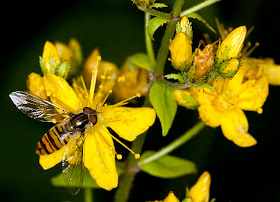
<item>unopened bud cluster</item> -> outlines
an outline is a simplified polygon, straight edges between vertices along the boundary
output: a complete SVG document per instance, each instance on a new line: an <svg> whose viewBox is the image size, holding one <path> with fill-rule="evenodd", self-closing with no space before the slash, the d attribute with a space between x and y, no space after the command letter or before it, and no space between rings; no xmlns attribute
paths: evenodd
<svg viewBox="0 0 280 202"><path fill-rule="evenodd" d="M241 26L233 30L223 41L218 43L216 42L206 45L201 51L200 46L194 50L194 54L192 51L192 31L191 24L186 17L183 17L181 21L178 25L176 30L176 34L170 44L169 48L171 56L171 60L172 64L176 69L181 71L180 74L184 81L198 85L205 83L210 79L219 77L228 78L232 78L236 74L239 69L241 64L240 62L241 52L245 38L247 30L245 26Z"/></svg>

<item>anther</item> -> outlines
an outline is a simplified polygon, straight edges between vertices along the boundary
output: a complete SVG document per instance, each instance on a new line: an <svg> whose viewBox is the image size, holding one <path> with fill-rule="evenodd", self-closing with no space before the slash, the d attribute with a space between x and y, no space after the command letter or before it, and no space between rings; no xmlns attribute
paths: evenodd
<svg viewBox="0 0 280 202"><path fill-rule="evenodd" d="M135 157L135 159L139 159L140 158L140 154L138 153L134 155Z"/></svg>
<svg viewBox="0 0 280 202"><path fill-rule="evenodd" d="M121 154L117 154L116 156L118 160L121 160L122 159L122 155Z"/></svg>
<svg viewBox="0 0 280 202"><path fill-rule="evenodd" d="M257 111L258 114L262 114L263 113L263 109L262 108L258 108Z"/></svg>
<svg viewBox="0 0 280 202"><path fill-rule="evenodd" d="M101 61L100 60L102 59L101 56L97 56L97 60Z"/></svg>
<svg viewBox="0 0 280 202"><path fill-rule="evenodd" d="M136 93L136 96L140 98L141 96L141 94L140 93Z"/></svg>
<svg viewBox="0 0 280 202"><path fill-rule="evenodd" d="M101 75L101 79L105 79L107 77L105 75Z"/></svg>

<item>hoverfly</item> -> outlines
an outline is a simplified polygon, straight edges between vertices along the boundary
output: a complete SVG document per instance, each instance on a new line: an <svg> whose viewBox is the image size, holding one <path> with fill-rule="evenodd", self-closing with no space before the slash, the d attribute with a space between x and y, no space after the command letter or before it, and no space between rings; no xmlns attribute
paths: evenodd
<svg viewBox="0 0 280 202"><path fill-rule="evenodd" d="M94 126L97 122L97 112L89 107L85 107L81 112L75 114L59 107L48 101L29 93L21 91L17 91L9 94L9 96L18 109L31 118L44 122L53 122L54 118L58 123L46 132L38 143L36 149L36 153L39 155L47 155L57 151L67 144L67 147L64 153L62 163L62 171L66 185L68 186L70 193L74 195L78 193L83 183L84 166L83 159L83 145L86 131L89 126Z"/></svg>

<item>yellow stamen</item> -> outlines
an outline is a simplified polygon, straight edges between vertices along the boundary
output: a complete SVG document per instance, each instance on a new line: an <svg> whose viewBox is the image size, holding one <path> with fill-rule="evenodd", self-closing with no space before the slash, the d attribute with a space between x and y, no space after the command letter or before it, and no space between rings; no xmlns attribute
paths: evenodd
<svg viewBox="0 0 280 202"><path fill-rule="evenodd" d="M139 155L139 158L140 156L138 153L138 155L132 150L118 139L114 136L111 134L110 135L111 137L120 144L133 154L138 157L138 156Z"/></svg>
<svg viewBox="0 0 280 202"><path fill-rule="evenodd" d="M139 159L140 158L140 154L138 153L136 154L135 155L135 159Z"/></svg>
<svg viewBox="0 0 280 202"><path fill-rule="evenodd" d="M83 87L84 90L86 95L88 95L88 92L86 87L85 82L82 75L81 74L81 78L80 76Z"/></svg>

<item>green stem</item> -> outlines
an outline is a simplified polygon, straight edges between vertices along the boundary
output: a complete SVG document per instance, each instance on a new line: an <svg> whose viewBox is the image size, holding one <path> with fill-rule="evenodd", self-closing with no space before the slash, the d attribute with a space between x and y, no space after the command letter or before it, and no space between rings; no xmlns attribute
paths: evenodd
<svg viewBox="0 0 280 202"><path fill-rule="evenodd" d="M180 13L184 2L184 0L177 0L177 2L176 0L172 10L172 14L177 17L177 15L178 17Z"/></svg>
<svg viewBox="0 0 280 202"><path fill-rule="evenodd" d="M155 74L160 75L158 74L163 74L165 65L168 55L169 51L168 47L169 47L170 40L173 36L175 31L177 20L170 20L167 25L166 28L166 30L163 37L160 48L159 49L156 60L154 71Z"/></svg>
<svg viewBox="0 0 280 202"><path fill-rule="evenodd" d="M207 0L203 2L192 7L181 12L180 16L182 17L194 12L195 12L210 5L215 3L221 0Z"/></svg>
<svg viewBox="0 0 280 202"><path fill-rule="evenodd" d="M142 8L140 5L140 7L145 13L149 13L151 15L164 19L169 20L171 19L171 15L169 13L165 13L160 11L157 11L157 10L142 6Z"/></svg>
<svg viewBox="0 0 280 202"><path fill-rule="evenodd" d="M155 58L153 46L152 40L148 33L148 27L147 29L150 19L151 15L150 14L146 12L145 15L145 36L146 50L151 63L152 68L153 67L155 63Z"/></svg>
<svg viewBox="0 0 280 202"><path fill-rule="evenodd" d="M193 127L181 136L166 146L161 149L153 155L145 159L139 161L139 165L141 166L142 165L153 161L161 157L162 156L167 154L171 152L179 147L185 143L200 132L205 126L204 122L201 121L198 123Z"/></svg>
<svg viewBox="0 0 280 202"><path fill-rule="evenodd" d="M93 202L94 201L93 198L92 189L90 188L85 188L84 191L84 201L87 202Z"/></svg>

